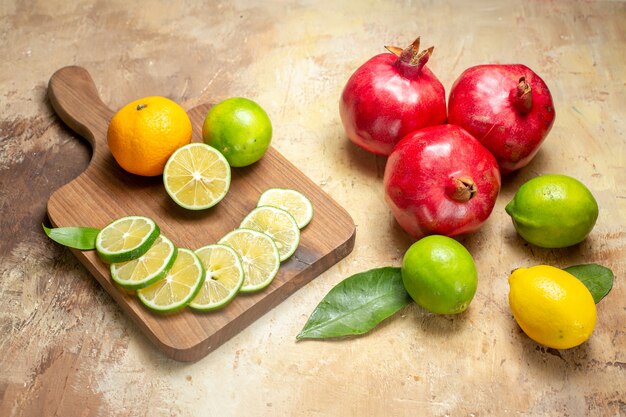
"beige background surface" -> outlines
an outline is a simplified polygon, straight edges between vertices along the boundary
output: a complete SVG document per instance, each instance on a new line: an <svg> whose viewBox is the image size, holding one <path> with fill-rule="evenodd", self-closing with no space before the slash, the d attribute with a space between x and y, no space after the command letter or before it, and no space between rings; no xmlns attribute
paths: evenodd
<svg viewBox="0 0 626 417"><path fill-rule="evenodd" d="M626 3L618 1L283 1L167 2L7 1L0 2L0 208L0 416L310 416L343 415L527 416L626 416L626 308L624 278L626 271L626 113ZM70 132L54 115L46 98L46 82L56 69L73 63L90 70L104 102L114 109L143 95L164 95L188 106L243 95L264 105L275 126L273 145L348 210L357 224L356 248L350 255L205 358L192 364L170 361L154 348L68 251L46 239L41 230L47 199L54 190L79 174L88 164L90 153L87 143ZM505 181L493 214L479 232L463 241L474 257L479 271L479 290L467 313L457 317L435 316L411 305L364 337L328 342L295 342L295 336L321 298L346 276L379 266L398 265L411 240L397 227L383 200L382 177L385 161L351 145L343 135L336 102L350 73L368 58L383 51L383 44L407 45L418 35L436 50L428 65L448 89L466 67L487 62L527 64L543 77L553 93L557 115L552 131L533 163ZM617 276L612 293L598 305L598 325L591 340L578 348L562 351L542 348L522 334L508 310L506 278L513 268L543 263L561 267L590 261L610 266ZM578 177L594 192L601 209L597 225L587 241L566 250L543 250L527 245L517 236L503 208L523 182L542 173L562 173Z"/></svg>

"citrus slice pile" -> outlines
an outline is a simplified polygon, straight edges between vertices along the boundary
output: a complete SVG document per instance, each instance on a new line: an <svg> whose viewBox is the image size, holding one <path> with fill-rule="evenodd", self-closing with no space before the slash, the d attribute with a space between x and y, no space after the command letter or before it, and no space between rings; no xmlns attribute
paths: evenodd
<svg viewBox="0 0 626 417"><path fill-rule="evenodd" d="M99 257L109 265L112 280L123 289L136 290L137 298L149 309L162 313L175 312L187 306L198 311L213 311L227 306L239 293L257 292L269 286L277 275L281 264L294 254L300 242L301 228L310 222L313 211L310 201L298 191L274 188L263 193L256 207L245 216L239 227L229 232L215 244L210 244L194 251L176 246L170 239L163 235L154 220L144 216L127 216L114 220L97 234L95 247ZM183 182L183 172L188 172L186 186L179 186L172 197L188 207L197 207L214 204L226 194L230 181L230 171L220 171L224 166L220 153L205 144L189 144L177 150L166 165L163 178ZM216 177L209 174L213 168L224 175L221 191L217 191L204 179ZM199 173L199 180L193 172Z"/></svg>

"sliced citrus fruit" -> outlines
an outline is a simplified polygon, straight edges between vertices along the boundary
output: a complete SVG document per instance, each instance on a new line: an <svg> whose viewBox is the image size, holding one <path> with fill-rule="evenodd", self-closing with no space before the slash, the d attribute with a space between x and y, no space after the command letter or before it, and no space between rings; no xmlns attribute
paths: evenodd
<svg viewBox="0 0 626 417"><path fill-rule="evenodd" d="M156 223L151 219L141 216L127 216L118 219L109 224L99 232L96 238L96 250L101 259L108 263L114 263L125 262L137 258L147 252L157 238L160 234L160 230Z"/></svg>
<svg viewBox="0 0 626 417"><path fill-rule="evenodd" d="M196 295L200 289L205 278L205 272L201 262L197 255L191 250L184 248L179 248L177 257L171 268L164 277L149 286L137 291L138 298L144 305L152 310L159 312L172 312L177 311L185 307Z"/></svg>
<svg viewBox="0 0 626 417"><path fill-rule="evenodd" d="M252 292L260 290L268 286L277 274L280 264L280 256L276 245L272 239L266 234L254 230L241 228L232 231L223 237L218 243L227 245L234 249L240 257L244 271L244 282L240 290L242 292Z"/></svg>
<svg viewBox="0 0 626 417"><path fill-rule="evenodd" d="M166 191L177 204L184 208L192 210L198 210L210 208L222 200L229 190L231 179L231 173L229 163L220 152L211 146L201 143L191 143L176 150L168 160L164 168L163 179Z"/></svg>
<svg viewBox="0 0 626 417"><path fill-rule="evenodd" d="M153 283L163 277L169 270L173 264L177 253L177 249L170 239L161 234L146 253L135 259L126 262L110 264L110 270L112 279L122 287L130 289L138 289L143 288Z"/></svg>
<svg viewBox="0 0 626 417"><path fill-rule="evenodd" d="M290 213L294 218L300 229L304 228L311 220L313 216L313 206L309 199L301 193L295 190L282 188L272 188L265 191L260 197L257 206L273 206L284 210Z"/></svg>
<svg viewBox="0 0 626 417"><path fill-rule="evenodd" d="M242 265L238 255L232 248L225 245L213 244L201 248L195 251L196 254L200 259L206 272L206 278L203 285L198 293L188 306L194 309L205 311L216 310L226 305L236 296L244 281L244 273Z"/></svg>
<svg viewBox="0 0 626 417"><path fill-rule="evenodd" d="M240 227L255 230L266 234L273 239L278 249L281 262L287 259L295 252L300 240L300 230L293 216L286 211L272 206L262 206L254 209L245 217L240 226Z"/></svg>

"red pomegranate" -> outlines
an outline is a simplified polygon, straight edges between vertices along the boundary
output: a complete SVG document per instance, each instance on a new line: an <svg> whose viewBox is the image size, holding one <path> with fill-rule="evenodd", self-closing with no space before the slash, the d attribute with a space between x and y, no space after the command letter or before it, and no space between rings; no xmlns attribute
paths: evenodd
<svg viewBox="0 0 626 417"><path fill-rule="evenodd" d="M355 71L346 84L340 99L340 115L346 134L351 141L368 151L382 155L388 155L396 144L404 135L423 127L446 123L446 103L444 87L434 74L425 66L434 48L419 52L419 37L414 43L405 49L393 47L386 47L391 53L384 53L371 58Z"/></svg>
<svg viewBox="0 0 626 417"><path fill-rule="evenodd" d="M438 234L452 237L471 233L477 230L491 213L500 189L501 180L497 163L493 155L472 136L460 127L448 124L425 128L409 134L398 143L388 158L384 174L385 199L399 224L404 230L416 239L429 235Z"/></svg>
<svg viewBox="0 0 626 417"><path fill-rule="evenodd" d="M450 93L448 108L448 122L462 127L482 143L496 158L503 174L511 172L525 166L534 157L543 141L551 129L555 116L551 94L544 81L530 69L523 65L493 65L478 65L465 70L455 82Z"/></svg>

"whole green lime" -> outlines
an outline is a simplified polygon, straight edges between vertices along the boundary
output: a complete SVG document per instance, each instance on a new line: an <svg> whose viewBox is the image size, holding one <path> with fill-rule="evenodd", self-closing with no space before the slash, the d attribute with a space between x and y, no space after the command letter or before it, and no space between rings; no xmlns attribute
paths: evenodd
<svg viewBox="0 0 626 417"><path fill-rule="evenodd" d="M508 204L505 209L512 219L515 228L521 237L533 245L546 248L561 248L574 245L584 240L594 227L598 216L598 204L589 189L577 179L564 175L550 174L533 178L522 185Z"/></svg>
<svg viewBox="0 0 626 417"><path fill-rule="evenodd" d="M439 314L456 314L465 311L474 297L477 287L477 272L472 256L463 245L451 238L439 235L430 235L416 242L408 249L404 256L401 270L404 286L409 294L417 304L430 311Z"/></svg>
<svg viewBox="0 0 626 417"><path fill-rule="evenodd" d="M241 167L250 165L262 158L270 144L272 136L272 124L265 110L255 102L246 98L234 97L225 100L215 105L208 111L203 124L202 133L204 142L220 151L232 167Z"/></svg>

